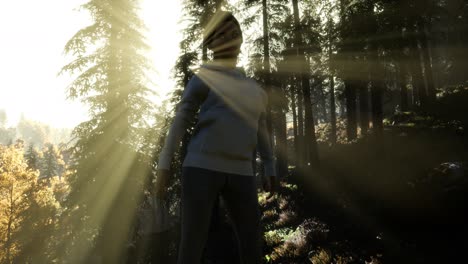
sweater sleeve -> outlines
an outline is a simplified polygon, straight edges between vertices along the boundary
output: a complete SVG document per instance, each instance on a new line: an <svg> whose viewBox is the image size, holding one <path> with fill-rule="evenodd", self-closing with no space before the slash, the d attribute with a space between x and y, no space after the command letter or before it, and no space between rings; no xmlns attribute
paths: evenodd
<svg viewBox="0 0 468 264"><path fill-rule="evenodd" d="M195 116L208 93L208 88L195 74L189 82L184 90L180 103L176 106L176 113L172 124L166 137L165 142L159 157L158 169L170 169L170 165L175 152L178 148L183 137L188 127L194 120Z"/></svg>
<svg viewBox="0 0 468 264"><path fill-rule="evenodd" d="M257 138L258 136L258 149L259 153L264 165L265 176L277 176L275 167L275 163L270 142L270 138L267 127L266 117L266 113L262 112L259 120Z"/></svg>

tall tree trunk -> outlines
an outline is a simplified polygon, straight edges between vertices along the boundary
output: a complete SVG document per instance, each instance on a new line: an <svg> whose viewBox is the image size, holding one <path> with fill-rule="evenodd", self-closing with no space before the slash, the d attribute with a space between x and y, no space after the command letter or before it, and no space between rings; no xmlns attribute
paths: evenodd
<svg viewBox="0 0 468 264"><path fill-rule="evenodd" d="M367 134L369 127L369 100L368 81L366 80L359 80L360 85L359 90L359 117L361 133L362 135Z"/></svg>
<svg viewBox="0 0 468 264"><path fill-rule="evenodd" d="M357 138L357 122L356 99L356 82L354 79L353 81L349 80L344 80L345 90L346 107L347 125L346 129L348 141L351 141Z"/></svg>
<svg viewBox="0 0 468 264"><path fill-rule="evenodd" d="M334 143L335 145L337 140L336 133L337 135L336 120L336 111L335 92L334 77L332 73L332 42L331 37L330 37L332 33L331 30L332 25L331 24L331 20L329 20L329 30L328 35L329 33L328 46L328 55L330 76L329 75L330 93L330 121L331 125L330 138L330 143L334 145Z"/></svg>
<svg viewBox="0 0 468 264"><path fill-rule="evenodd" d="M277 119L276 125L277 123L276 130L277 141L276 156L278 161L277 165L278 171L278 176L283 177L287 174L287 163L288 159L287 150L287 139L286 120L286 116L284 111L280 111L277 116L276 121Z"/></svg>
<svg viewBox="0 0 468 264"><path fill-rule="evenodd" d="M408 111L409 107L408 106L408 93L406 79L406 69L403 63L404 62L399 61L398 64L397 68L398 74L398 85L400 88L400 107L402 112Z"/></svg>
<svg viewBox="0 0 468 264"><path fill-rule="evenodd" d="M424 83L421 64L417 43L417 39L411 36L411 45L410 49L411 59L411 68L413 80L413 88L417 94L420 109L426 110L427 104L427 95Z"/></svg>
<svg viewBox="0 0 468 264"><path fill-rule="evenodd" d="M295 163L296 167L297 166L298 148L299 144L298 123L298 117L296 107L296 87L293 85L291 88L291 105L293 117L293 124L294 142L294 146L293 159Z"/></svg>
<svg viewBox="0 0 468 264"><path fill-rule="evenodd" d="M263 60L263 72L265 80L265 87L270 95L271 92L271 88L270 61L269 38L268 29L268 19L267 0L262 0L262 8L263 36L263 51L264 55Z"/></svg>
<svg viewBox="0 0 468 264"><path fill-rule="evenodd" d="M304 104L303 95L302 83L298 81L303 77L301 73L295 75L296 76L295 80L297 84L297 92L298 98L297 96L298 116L298 146L296 154L297 167L301 172L306 161L305 157L305 153L307 149L305 145L304 126L304 113L303 108ZM300 49L299 51L300 43L299 44L301 38L300 34L297 29L299 24L298 7L297 0L293 0L294 15L295 25L296 30L295 31L295 41L294 43L296 55L297 58L296 63L299 63L302 59L300 56Z"/></svg>
<svg viewBox="0 0 468 264"><path fill-rule="evenodd" d="M334 77L333 75L330 75L330 102L330 112L331 132L330 138L331 144L336 144L337 139L336 134L337 136L336 117L336 113L335 96Z"/></svg>
<svg viewBox="0 0 468 264"><path fill-rule="evenodd" d="M382 83L381 81L375 80L373 84L371 89L372 111L372 117L373 129L376 136L380 138L383 134L383 114L382 107L383 109L382 98L383 94L382 89L383 91Z"/></svg>
<svg viewBox="0 0 468 264"><path fill-rule="evenodd" d="M450 84L457 84L465 82L467 80L466 75L466 70L468 67L468 53L464 39L467 34L466 25L466 0L451 0L446 2L446 6L448 14L450 26L448 26L447 39L447 46L450 47L448 52L451 56L452 62Z"/></svg>
<svg viewBox="0 0 468 264"><path fill-rule="evenodd" d="M316 82L312 82L311 87L311 102L312 112L315 113L314 120L314 126L317 126L322 118L322 112L320 108L321 102L321 98L319 92L319 86L321 85L314 83Z"/></svg>
<svg viewBox="0 0 468 264"><path fill-rule="evenodd" d="M323 122L327 122L328 120L328 116L326 104L326 97L324 91L323 82L323 78L319 77L321 78L317 78L317 82L316 89L318 92L319 97L320 109L322 112Z"/></svg>
<svg viewBox="0 0 468 264"><path fill-rule="evenodd" d="M121 194L135 194L136 182L136 178L132 177L128 178L128 172L124 169L115 171L111 169L113 165L112 159L128 160L129 150L124 147L130 139L131 126L130 123L130 115L131 107L129 99L130 91L135 87L130 83L133 76L129 76L129 61L126 57L127 46L122 43L122 38L127 33L122 18L117 15L125 13L124 9L126 5L125 1L117 0L112 2L111 6L110 33L109 39L110 55L110 61L108 71L108 77L109 87L106 111L104 115L105 126L101 135L101 142L110 141L110 149L103 149L108 153L112 153L112 158L108 157L105 161L100 162L99 168L96 172L96 186L118 180L126 179L121 186L115 189L112 199L109 200L107 205L109 209L108 213L103 216L100 228L100 236L96 244L100 246L104 263L114 263L119 259L125 257L127 253L123 250L127 241L129 234L129 223L131 222L134 197ZM111 139L104 137L114 135Z"/></svg>
<svg viewBox="0 0 468 264"><path fill-rule="evenodd" d="M295 30L295 44L298 58L302 65L301 70L302 72L300 76L301 78L302 87L304 103L305 120L305 129L304 136L305 138L304 145L306 148L306 157L305 163L313 166L318 164L318 154L316 137L315 132L314 119L312 107L311 96L310 81L309 74L309 70L307 66L307 61L305 55L303 51L299 51L299 47L301 47L302 43L302 38L299 30L300 26L299 16L298 1L296 0L292 0L294 16Z"/></svg>
<svg viewBox="0 0 468 264"><path fill-rule="evenodd" d="M412 86L411 95L412 95L411 100L412 109L414 110L418 106L419 102L418 89L417 90L418 85L416 80L413 67L411 65L407 68L412 70L408 71L411 73L411 88ZM412 64L412 62L408 63L411 64Z"/></svg>
<svg viewBox="0 0 468 264"><path fill-rule="evenodd" d="M310 84L309 79L307 73L303 73L302 80L303 93L304 101L305 122L304 126L305 130L304 137L305 135L305 140L304 144L307 150L306 157L306 164L315 165L318 163L317 146L316 140L314 120L312 106Z"/></svg>
<svg viewBox="0 0 468 264"><path fill-rule="evenodd" d="M296 158L298 165L297 165L300 170L304 165L305 159L304 160L305 155L304 155L306 148L305 150L304 141L304 120L303 101L304 103L302 89L298 89L300 88L300 83L298 83L297 95L298 117L298 146L297 151Z"/></svg>
<svg viewBox="0 0 468 264"><path fill-rule="evenodd" d="M421 47L423 62L425 76L427 83L427 96L428 104L431 105L435 102L436 98L436 92L435 88L432 68L428 42L429 42L427 35L427 30L423 22L421 21L419 26L420 38Z"/></svg>
<svg viewBox="0 0 468 264"><path fill-rule="evenodd" d="M357 118L356 87L357 73L359 69L354 69L349 66L354 64L356 58L353 58L355 49L351 43L349 36L343 35L342 47L341 51L343 55L342 55L346 65L344 71L343 81L344 87L344 93L346 112L346 132L348 141L356 140L357 134ZM344 0L340 0L340 13L341 23L347 23L345 13L345 9L348 2Z"/></svg>
<svg viewBox="0 0 468 264"><path fill-rule="evenodd" d="M384 69L379 60L378 52L378 48L375 43L370 45L372 45L370 49L371 56L371 60L373 63L370 71L371 75L371 90L372 116L373 132L376 138L378 143L380 143L383 133L383 95L384 73L383 74Z"/></svg>
<svg viewBox="0 0 468 264"><path fill-rule="evenodd" d="M399 50L397 54L397 61L396 65L397 71L397 83L400 89L400 107L402 112L408 111L410 107L410 99L411 101L411 106L415 98L410 98L409 92L407 87L409 74L409 57L405 53L405 49L409 46L408 38L402 28L401 30L398 43L399 43Z"/></svg>
<svg viewBox="0 0 468 264"><path fill-rule="evenodd" d="M270 57L269 44L268 23L267 0L262 0L263 30L263 50L264 54L263 63L263 70L265 87L268 97L268 103L266 111L266 118L268 133L270 136L270 145L274 150L274 143L273 130L271 104L272 100L271 81Z"/></svg>

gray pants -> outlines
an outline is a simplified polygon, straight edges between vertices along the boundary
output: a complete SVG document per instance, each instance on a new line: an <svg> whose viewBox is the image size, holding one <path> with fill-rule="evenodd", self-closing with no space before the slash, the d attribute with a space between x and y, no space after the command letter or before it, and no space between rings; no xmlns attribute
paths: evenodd
<svg viewBox="0 0 468 264"><path fill-rule="evenodd" d="M212 211L219 195L225 203L237 237L240 256L240 263L245 264L255 264L260 263L260 236L261 232L259 222L260 214L258 202L255 177L225 173L194 167L183 167L182 180L182 207L181 240L179 249L178 264L200 264L203 251L207 240Z"/></svg>

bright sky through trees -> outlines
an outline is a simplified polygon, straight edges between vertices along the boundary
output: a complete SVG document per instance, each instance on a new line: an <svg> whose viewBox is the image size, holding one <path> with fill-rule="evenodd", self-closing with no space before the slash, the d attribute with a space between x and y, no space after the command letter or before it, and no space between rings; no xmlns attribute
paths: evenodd
<svg viewBox="0 0 468 264"><path fill-rule="evenodd" d="M78 102L66 100L66 86L73 80L68 75L57 76L58 71L70 60L64 56L63 51L65 44L77 31L90 23L88 13L76 10L86 0L53 0L43 1L21 0L3 2L0 11L0 79L0 109L5 109L8 115L8 125L15 125L22 113L28 118L49 124L55 127L73 127L87 118L87 108ZM152 50L148 55L153 62L156 72L149 76L152 82L149 87L156 89L162 98L167 92L174 88L171 71L177 57L180 27L178 23L182 14L179 0L166 1L162 6L160 1L148 0L143 0L141 4L141 15L148 28L147 37Z"/></svg>

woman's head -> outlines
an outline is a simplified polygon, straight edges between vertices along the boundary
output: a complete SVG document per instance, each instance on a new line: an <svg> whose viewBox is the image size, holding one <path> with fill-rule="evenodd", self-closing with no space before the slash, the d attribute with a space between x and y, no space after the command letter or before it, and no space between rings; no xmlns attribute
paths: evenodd
<svg viewBox="0 0 468 264"><path fill-rule="evenodd" d="M203 39L203 44L209 49L213 51L215 58L232 58L237 57L240 52L240 48L243 41L242 33L239 22L237 20L230 12L221 11L216 13L205 28Z"/></svg>

